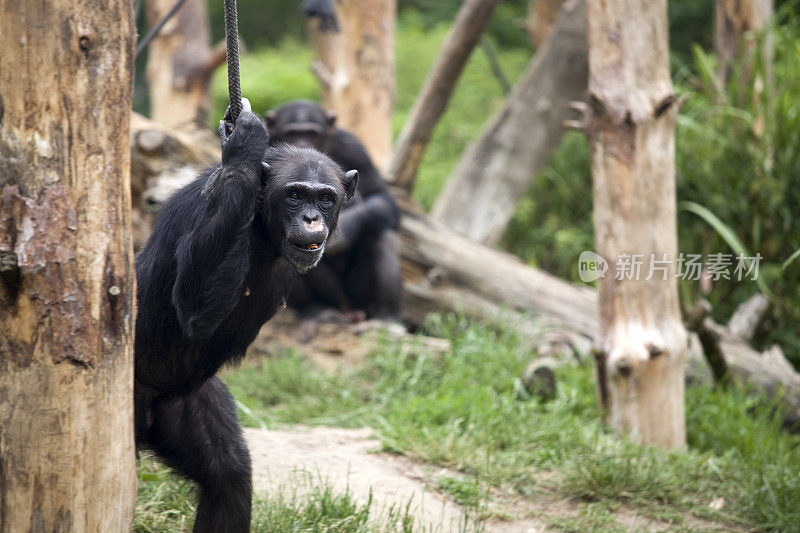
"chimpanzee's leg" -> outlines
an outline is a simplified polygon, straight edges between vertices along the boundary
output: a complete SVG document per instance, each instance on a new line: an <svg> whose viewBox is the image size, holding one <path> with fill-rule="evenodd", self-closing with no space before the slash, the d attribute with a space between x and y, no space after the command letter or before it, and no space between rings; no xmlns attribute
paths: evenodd
<svg viewBox="0 0 800 533"><path fill-rule="evenodd" d="M251 515L251 466L249 453L238 422L233 399L227 388L217 377L213 377L198 390L185 396L162 397L155 400L152 407L152 423L148 431L147 440L149 446L170 466L200 485L201 493L194 528L194 532L211 532L244 533L249 531Z"/></svg>
<svg viewBox="0 0 800 533"><path fill-rule="evenodd" d="M353 251L353 255L346 281L348 294L355 305L365 310L369 318L374 318L401 321L402 280L398 248L399 237L395 231L387 230L376 237L364 238Z"/></svg>

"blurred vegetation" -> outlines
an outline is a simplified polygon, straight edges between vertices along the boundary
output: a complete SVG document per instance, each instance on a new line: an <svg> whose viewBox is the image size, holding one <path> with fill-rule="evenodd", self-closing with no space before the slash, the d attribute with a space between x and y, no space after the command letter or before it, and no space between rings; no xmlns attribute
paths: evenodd
<svg viewBox="0 0 800 533"><path fill-rule="evenodd" d="M254 112L262 113L287 101L300 98L319 101L320 95L319 86L309 67L314 56L308 46L292 39L288 38L281 43L278 51L270 49L243 55L240 62L242 92L250 101ZM227 70L224 66L215 72L212 82L212 108L209 119L214 128L224 113L229 102L227 80Z"/></svg>

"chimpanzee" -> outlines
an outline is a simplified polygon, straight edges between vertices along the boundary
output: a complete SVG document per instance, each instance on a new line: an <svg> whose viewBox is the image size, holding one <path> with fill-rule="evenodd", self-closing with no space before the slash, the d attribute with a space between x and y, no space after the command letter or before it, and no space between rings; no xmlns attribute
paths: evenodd
<svg viewBox="0 0 800 533"><path fill-rule="evenodd" d="M201 491L194 530L214 532L248 532L251 513L251 470L249 454L238 423L233 397L215 374L223 364L238 363L262 326L285 300L296 272L306 272L320 261L329 235L335 228L340 208L356 194L358 171L345 172L327 156L315 150L284 145L269 148L267 128L247 105L234 125L221 121L222 160L173 195L158 215L153 232L136 259L138 310L135 341L135 407L137 448L150 448L171 467L199 484Z"/></svg>
<svg viewBox="0 0 800 533"><path fill-rule="evenodd" d="M331 238L325 257L317 268L302 277L302 281L296 284L290 299L291 304L307 314L312 314L327 306L343 312L351 319L358 319L365 313L366 317L400 321L402 282L395 230L399 227L399 208L361 142L352 134L335 126L335 114L310 101L297 99L265 114L271 145L286 143L296 146L315 148L325 153L343 167L358 170L360 178L357 198L341 211L337 233Z"/></svg>

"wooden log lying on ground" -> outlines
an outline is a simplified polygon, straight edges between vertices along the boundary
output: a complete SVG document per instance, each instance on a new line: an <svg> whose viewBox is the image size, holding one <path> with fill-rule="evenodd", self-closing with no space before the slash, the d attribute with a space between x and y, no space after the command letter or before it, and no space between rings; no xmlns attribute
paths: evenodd
<svg viewBox="0 0 800 533"><path fill-rule="evenodd" d="M800 376L785 357L779 345L773 345L762 353L755 351L744 339L742 331L747 335L751 328L747 324L759 321L767 309L767 300L760 295L756 295L739 306L726 327L716 323L708 315L712 307L706 302L701 300L688 314L687 328L698 335L707 361L716 381L725 385L732 379L741 383L746 383L769 398L776 398L785 412L783 416L784 427L794 432L800 432Z"/></svg>
<svg viewBox="0 0 800 533"><path fill-rule="evenodd" d="M402 265L405 284L404 318L412 325L421 325L430 312L452 311L493 324L511 324L527 339L532 350L550 355L588 354L597 328L597 293L593 289L577 286L525 264L514 256L482 245L431 219L408 197L398 191L398 199L404 214L400 230ZM219 156L218 139L209 131L168 131L141 117L134 117L132 131L133 154L132 182L159 188L159 194L154 196L151 189L141 195L142 202L159 203L191 168L191 176ZM800 428L800 376L780 354L779 347L760 354L739 338L733 337L724 327L718 326L720 350L732 375L750 384L770 398L778 398L787 412L786 425ZM697 341L689 351L687 380L707 380L709 373ZM142 136L164 134L159 150L144 151L139 144Z"/></svg>

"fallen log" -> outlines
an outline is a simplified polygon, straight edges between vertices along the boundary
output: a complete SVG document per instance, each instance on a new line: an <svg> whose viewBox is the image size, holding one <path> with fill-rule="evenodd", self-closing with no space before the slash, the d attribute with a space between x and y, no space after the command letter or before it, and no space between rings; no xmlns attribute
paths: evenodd
<svg viewBox="0 0 800 533"><path fill-rule="evenodd" d="M477 243L427 216L416 203L399 190L397 194L403 215L400 231L402 265L404 280L404 318L412 328L420 326L430 312L454 312L495 325L512 325L527 340L530 348L541 355L588 357L597 328L597 293L593 289L575 285L527 265L514 256ZM146 188L134 210L153 212L182 182L219 157L218 139L208 130L167 130L138 115L132 122L132 184ZM786 413L785 422L787 427L800 431L800 376L783 357L778 346L760 354L740 338L734 337L724 326L716 326L720 351L732 376L739 381L746 382L769 398L779 401ZM695 338L688 352L687 381L708 381L710 374L699 342ZM143 149L142 138L159 137L157 149ZM335 353L337 349L316 345L314 350ZM702 323L711 324L706 316Z"/></svg>

